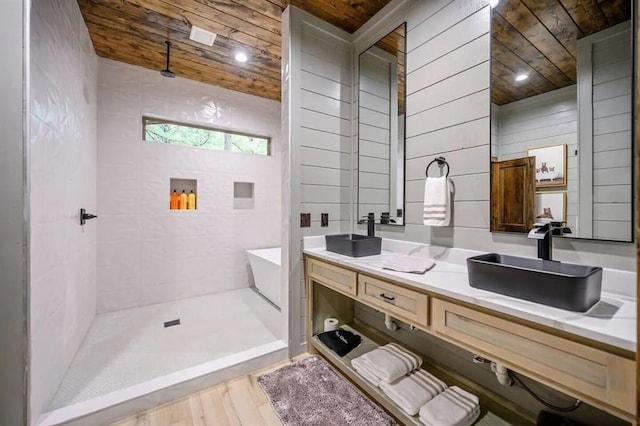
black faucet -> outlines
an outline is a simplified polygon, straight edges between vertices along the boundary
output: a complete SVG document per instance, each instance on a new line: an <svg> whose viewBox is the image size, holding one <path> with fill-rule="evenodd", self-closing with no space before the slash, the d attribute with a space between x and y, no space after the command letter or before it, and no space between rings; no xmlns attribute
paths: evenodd
<svg viewBox="0 0 640 426"><path fill-rule="evenodd" d="M548 223L534 231L537 234L543 234L538 238L537 245L537 252L538 258L545 260L552 260L552 240L550 224Z"/></svg>
<svg viewBox="0 0 640 426"><path fill-rule="evenodd" d="M368 213L367 220L367 236L371 237L375 237L375 214L373 213Z"/></svg>
<svg viewBox="0 0 640 426"><path fill-rule="evenodd" d="M359 224L367 223L367 236L371 237L375 237L375 213L368 213L367 217L356 222Z"/></svg>
<svg viewBox="0 0 640 426"><path fill-rule="evenodd" d="M534 229L529 232L528 238L533 238L538 240L537 243L538 258L545 260L552 260L552 235L561 236L566 233L572 233L569 227L562 227L562 222L550 222L548 223L538 223L534 224Z"/></svg>

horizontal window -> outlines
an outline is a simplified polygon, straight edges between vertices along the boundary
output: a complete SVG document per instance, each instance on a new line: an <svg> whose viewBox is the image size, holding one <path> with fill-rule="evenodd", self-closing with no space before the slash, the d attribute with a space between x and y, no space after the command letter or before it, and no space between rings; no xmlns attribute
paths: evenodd
<svg viewBox="0 0 640 426"><path fill-rule="evenodd" d="M271 155L271 141L269 137L259 136L234 132L195 125L174 122L148 117L143 117L143 137L145 141L167 144L229 151L262 155Z"/></svg>

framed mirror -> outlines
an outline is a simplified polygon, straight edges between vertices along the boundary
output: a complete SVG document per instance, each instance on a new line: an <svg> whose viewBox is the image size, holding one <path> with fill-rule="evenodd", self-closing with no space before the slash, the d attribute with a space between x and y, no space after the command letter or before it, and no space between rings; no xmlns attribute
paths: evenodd
<svg viewBox="0 0 640 426"><path fill-rule="evenodd" d="M564 237L633 242L634 218L633 196L634 172L633 86L634 82L632 0L589 2L515 0L493 0L491 30L491 231L528 232L535 222L564 222Z"/></svg>
<svg viewBox="0 0 640 426"><path fill-rule="evenodd" d="M393 225L404 225L405 125L405 57L406 23L403 23L372 46L359 54L358 83L358 112L359 116L358 141L358 216L362 218L373 212L379 223Z"/></svg>

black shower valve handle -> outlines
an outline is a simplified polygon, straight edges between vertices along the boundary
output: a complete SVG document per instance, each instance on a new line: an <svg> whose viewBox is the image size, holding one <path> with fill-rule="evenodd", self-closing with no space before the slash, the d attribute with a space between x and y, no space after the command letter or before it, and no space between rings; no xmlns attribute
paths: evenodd
<svg viewBox="0 0 640 426"><path fill-rule="evenodd" d="M82 208L80 210L80 225L85 225L86 221L92 219L96 218L99 216L92 214L90 214L86 213L86 209Z"/></svg>

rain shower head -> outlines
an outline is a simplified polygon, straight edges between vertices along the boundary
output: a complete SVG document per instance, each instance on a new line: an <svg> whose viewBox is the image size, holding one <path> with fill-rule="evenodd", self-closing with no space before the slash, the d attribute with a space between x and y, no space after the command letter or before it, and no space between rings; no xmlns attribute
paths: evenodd
<svg viewBox="0 0 640 426"><path fill-rule="evenodd" d="M161 75L165 77L171 78L175 78L175 73L172 72L169 67L170 59L170 49L171 45L172 45L170 41L164 41L167 46L167 52L166 67L165 69L160 71Z"/></svg>

